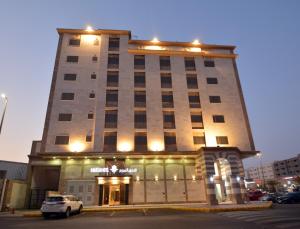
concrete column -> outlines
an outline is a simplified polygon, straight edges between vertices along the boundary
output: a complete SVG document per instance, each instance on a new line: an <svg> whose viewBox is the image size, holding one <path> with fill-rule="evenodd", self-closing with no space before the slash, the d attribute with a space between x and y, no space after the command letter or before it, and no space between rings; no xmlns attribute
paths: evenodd
<svg viewBox="0 0 300 229"><path fill-rule="evenodd" d="M215 185L213 181L210 181L210 176L206 176L205 179L205 186L206 190L207 204L210 205L218 205L218 202L216 198L215 189Z"/></svg>
<svg viewBox="0 0 300 229"><path fill-rule="evenodd" d="M237 181L237 177L236 175L232 175L231 174L230 179L232 194L232 202L236 204L243 204L244 202L242 198L241 192L241 188L239 182Z"/></svg>
<svg viewBox="0 0 300 229"><path fill-rule="evenodd" d="M249 201L246 188L245 186L244 177L241 177L240 180L241 195L243 201Z"/></svg>

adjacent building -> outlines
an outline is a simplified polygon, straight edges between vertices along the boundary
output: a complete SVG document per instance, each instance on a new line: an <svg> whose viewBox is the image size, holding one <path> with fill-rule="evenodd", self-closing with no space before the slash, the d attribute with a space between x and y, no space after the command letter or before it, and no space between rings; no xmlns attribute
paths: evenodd
<svg viewBox="0 0 300 229"><path fill-rule="evenodd" d="M252 179L256 181L260 181L261 184L261 181L266 180L264 181L270 180L274 180L275 178L274 170L273 168L273 164L271 163L272 164L268 164L257 167L251 167L245 170L246 178L248 179Z"/></svg>
<svg viewBox="0 0 300 229"><path fill-rule="evenodd" d="M287 177L300 176L300 154L299 154L295 157L294 157L287 159L278 161L274 161L273 166L274 166L274 170L276 177L281 178Z"/></svg>
<svg viewBox="0 0 300 229"><path fill-rule="evenodd" d="M198 42L176 42L153 40L133 40L129 30L102 30L58 29L59 39L45 123L42 140L33 142L30 158L29 201L31 207L39 205L49 191L76 195L82 199L85 205L151 204L164 203L205 202L211 205L230 200L236 203L243 203L245 189L242 159L252 156L256 154L236 64L235 46L202 44Z"/></svg>

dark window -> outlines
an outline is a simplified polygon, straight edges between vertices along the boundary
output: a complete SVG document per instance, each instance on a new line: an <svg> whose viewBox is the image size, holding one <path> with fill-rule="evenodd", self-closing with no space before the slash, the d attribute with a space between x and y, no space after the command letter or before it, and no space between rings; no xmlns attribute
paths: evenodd
<svg viewBox="0 0 300 229"><path fill-rule="evenodd" d="M92 113L88 113L88 119L93 119L94 118L94 114Z"/></svg>
<svg viewBox="0 0 300 229"><path fill-rule="evenodd" d="M197 92L189 92L188 95L190 108L199 108L201 107L199 93Z"/></svg>
<svg viewBox="0 0 300 229"><path fill-rule="evenodd" d="M147 127L147 123L146 112L144 111L135 111L134 116L134 127L137 129L146 129Z"/></svg>
<svg viewBox="0 0 300 229"><path fill-rule="evenodd" d="M165 150L168 151L175 151L177 150L176 141L176 134L174 133L169 132L165 132L164 134L164 138Z"/></svg>
<svg viewBox="0 0 300 229"><path fill-rule="evenodd" d="M226 136L216 136L217 145L218 144L229 144L228 139L228 137Z"/></svg>
<svg viewBox="0 0 300 229"><path fill-rule="evenodd" d="M118 87L119 78L119 74L118 71L108 71L107 74L107 86L110 87Z"/></svg>
<svg viewBox="0 0 300 229"><path fill-rule="evenodd" d="M145 88L146 84L145 76L145 72L135 72L134 75L134 86L136 87Z"/></svg>
<svg viewBox="0 0 300 229"><path fill-rule="evenodd" d="M164 129L173 129L177 128L175 126L175 119L174 112L163 112L163 121Z"/></svg>
<svg viewBox="0 0 300 229"><path fill-rule="evenodd" d="M168 92L162 92L162 107L165 108L173 108L174 106L173 99L173 95L172 91Z"/></svg>
<svg viewBox="0 0 300 229"><path fill-rule="evenodd" d="M61 96L61 100L74 100L74 93L62 93Z"/></svg>
<svg viewBox="0 0 300 229"><path fill-rule="evenodd" d="M58 145L65 145L69 144L69 136L56 136L55 140L55 144Z"/></svg>
<svg viewBox="0 0 300 229"><path fill-rule="evenodd" d="M136 134L135 132L135 137L134 141L135 147L135 151L147 151L147 134L142 132L137 132Z"/></svg>
<svg viewBox="0 0 300 229"><path fill-rule="evenodd" d="M193 140L194 144L205 144L205 137L203 136L193 136Z"/></svg>
<svg viewBox="0 0 300 229"><path fill-rule="evenodd" d="M60 113L58 119L58 121L71 121L72 119L72 114L68 113Z"/></svg>
<svg viewBox="0 0 300 229"><path fill-rule="evenodd" d="M171 68L170 57L168 56L160 56L160 70L170 70Z"/></svg>
<svg viewBox="0 0 300 229"><path fill-rule="evenodd" d="M134 69L145 69L145 56L143 55L135 55L134 58Z"/></svg>
<svg viewBox="0 0 300 229"><path fill-rule="evenodd" d="M207 67L215 67L215 63L214 60L210 59L206 59L205 61L204 59L204 66Z"/></svg>
<svg viewBox="0 0 300 229"><path fill-rule="evenodd" d="M75 74L64 74L64 80L69 81L75 81L77 77L77 75Z"/></svg>
<svg viewBox="0 0 300 229"><path fill-rule="evenodd" d="M194 71L196 70L195 61L193 57L186 57L184 58L185 64L185 70L188 71Z"/></svg>
<svg viewBox="0 0 300 229"><path fill-rule="evenodd" d="M117 54L108 54L108 68L111 69L115 69L119 68L119 55Z"/></svg>
<svg viewBox="0 0 300 229"><path fill-rule="evenodd" d="M221 99L220 96L209 96L209 99L210 103L221 103Z"/></svg>
<svg viewBox="0 0 300 229"><path fill-rule="evenodd" d="M96 93L92 92L89 94L89 98L95 98L95 94Z"/></svg>
<svg viewBox="0 0 300 229"><path fill-rule="evenodd" d="M192 128L195 129L201 129L203 128L203 124L202 117L201 113L192 113L191 116Z"/></svg>
<svg viewBox="0 0 300 229"><path fill-rule="evenodd" d="M216 78L206 78L207 82L207 84L218 84L218 79Z"/></svg>
<svg viewBox="0 0 300 229"><path fill-rule="evenodd" d="M105 111L105 128L117 128L117 121L118 117L117 114L117 110L109 110Z"/></svg>
<svg viewBox="0 0 300 229"><path fill-rule="evenodd" d="M70 39L69 41L69 45L76 46L80 46L80 39Z"/></svg>
<svg viewBox="0 0 300 229"><path fill-rule="evenodd" d="M86 142L92 142L92 136L90 135L86 135Z"/></svg>
<svg viewBox="0 0 300 229"><path fill-rule="evenodd" d="M172 80L171 73L161 73L161 88L172 88Z"/></svg>
<svg viewBox="0 0 300 229"><path fill-rule="evenodd" d="M105 132L104 135L104 146L103 150L107 152L116 151L117 139L117 132Z"/></svg>
<svg viewBox="0 0 300 229"><path fill-rule="evenodd" d="M91 74L91 79L96 79L96 74L94 73Z"/></svg>
<svg viewBox="0 0 300 229"><path fill-rule="evenodd" d="M135 91L134 94L134 103L135 107L146 107L146 92L144 91Z"/></svg>
<svg viewBox="0 0 300 229"><path fill-rule="evenodd" d="M93 56L92 59L93 62L97 62L98 61L98 57L97 56Z"/></svg>
<svg viewBox="0 0 300 229"><path fill-rule="evenodd" d="M118 105L118 91L116 90L107 90L106 93L106 106L109 107L117 107Z"/></svg>
<svg viewBox="0 0 300 229"><path fill-rule="evenodd" d="M187 87L190 89L196 89L198 88L197 75L195 74L187 74L186 77L187 83Z"/></svg>
<svg viewBox="0 0 300 229"><path fill-rule="evenodd" d="M213 122L218 123L224 123L225 122L224 117L223 115L213 115Z"/></svg>
<svg viewBox="0 0 300 229"><path fill-rule="evenodd" d="M77 56L67 56L67 62L76 63L78 63L79 59L79 57Z"/></svg>
<svg viewBox="0 0 300 229"><path fill-rule="evenodd" d="M120 38L118 37L109 37L109 45L108 50L111 51L118 51L119 49L120 42Z"/></svg>

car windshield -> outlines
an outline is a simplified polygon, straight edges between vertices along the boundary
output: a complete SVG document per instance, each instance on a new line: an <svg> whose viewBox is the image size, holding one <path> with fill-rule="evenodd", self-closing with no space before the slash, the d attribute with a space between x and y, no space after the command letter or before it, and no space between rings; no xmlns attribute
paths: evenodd
<svg viewBox="0 0 300 229"><path fill-rule="evenodd" d="M55 202L62 201L65 199L63 197L59 196L53 196L51 197L47 197L46 201L49 202Z"/></svg>

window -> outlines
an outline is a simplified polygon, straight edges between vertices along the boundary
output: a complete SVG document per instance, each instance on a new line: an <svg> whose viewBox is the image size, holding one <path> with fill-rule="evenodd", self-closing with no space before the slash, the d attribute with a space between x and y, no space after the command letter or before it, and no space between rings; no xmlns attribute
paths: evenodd
<svg viewBox="0 0 300 229"><path fill-rule="evenodd" d="M64 80L67 81L75 81L77 77L77 75L75 74L64 74Z"/></svg>
<svg viewBox="0 0 300 229"><path fill-rule="evenodd" d="M55 144L58 145L68 145L69 143L69 136L56 136L55 140Z"/></svg>
<svg viewBox="0 0 300 229"><path fill-rule="evenodd" d="M118 91L116 90L107 90L106 93L106 106L109 107L117 107L118 105Z"/></svg>
<svg viewBox="0 0 300 229"><path fill-rule="evenodd" d="M96 93L92 92L89 94L89 98L93 98L91 99L95 98L95 94Z"/></svg>
<svg viewBox="0 0 300 229"><path fill-rule="evenodd" d="M135 91L134 94L134 103L135 107L146 107L146 92L144 91Z"/></svg>
<svg viewBox="0 0 300 229"><path fill-rule="evenodd" d="M91 79L96 79L96 74L94 73L91 74Z"/></svg>
<svg viewBox="0 0 300 229"><path fill-rule="evenodd" d="M193 136L193 141L195 145L204 144L205 144L205 137L203 136Z"/></svg>
<svg viewBox="0 0 300 229"><path fill-rule="evenodd" d="M145 111L135 111L134 116L134 127L137 129L145 129L147 128L147 124L146 113Z"/></svg>
<svg viewBox="0 0 300 229"><path fill-rule="evenodd" d="M74 100L74 93L62 93L61 96L61 100Z"/></svg>
<svg viewBox="0 0 300 229"><path fill-rule="evenodd" d="M216 123L224 123L225 122L224 117L223 115L213 115L213 122Z"/></svg>
<svg viewBox="0 0 300 229"><path fill-rule="evenodd" d="M185 70L188 71L194 71L196 70L195 61L193 57L186 57L184 58L185 64Z"/></svg>
<svg viewBox="0 0 300 229"><path fill-rule="evenodd" d="M109 110L105 111L105 128L117 128L117 118L118 120L117 114L117 110Z"/></svg>
<svg viewBox="0 0 300 229"><path fill-rule="evenodd" d="M205 59L204 62L204 66L207 67L215 67L215 63L213 59Z"/></svg>
<svg viewBox="0 0 300 229"><path fill-rule="evenodd" d="M58 121L71 121L72 119L72 114L68 113L60 113L58 119Z"/></svg>
<svg viewBox="0 0 300 229"><path fill-rule="evenodd" d="M144 88L146 87L145 72L135 72L134 75L134 86L140 88Z"/></svg>
<svg viewBox="0 0 300 229"><path fill-rule="evenodd" d="M143 55L135 55L134 58L134 69L145 69L145 56Z"/></svg>
<svg viewBox="0 0 300 229"><path fill-rule="evenodd" d="M221 99L220 96L209 96L209 99L210 103L221 103Z"/></svg>
<svg viewBox="0 0 300 229"><path fill-rule="evenodd" d="M192 128L195 129L202 129L203 127L202 114L200 113L192 113L191 116Z"/></svg>
<svg viewBox="0 0 300 229"><path fill-rule="evenodd" d="M92 142L92 135L86 135L86 142Z"/></svg>
<svg viewBox="0 0 300 229"><path fill-rule="evenodd" d="M171 73L161 73L161 88L172 88L172 82Z"/></svg>
<svg viewBox="0 0 300 229"><path fill-rule="evenodd" d="M135 147L135 151L147 151L147 133L142 132L139 132L135 133L134 143Z"/></svg>
<svg viewBox="0 0 300 229"><path fill-rule="evenodd" d="M111 69L115 69L119 68L119 55L117 54L108 54L108 68Z"/></svg>
<svg viewBox="0 0 300 229"><path fill-rule="evenodd" d="M120 38L118 37L109 37L109 43L108 50L111 51L118 51L119 49L120 42Z"/></svg>
<svg viewBox="0 0 300 229"><path fill-rule="evenodd" d="M196 89L198 88L197 75L195 74L187 74L186 77L187 83L187 87L190 89Z"/></svg>
<svg viewBox="0 0 300 229"><path fill-rule="evenodd" d="M228 139L228 137L226 136L216 136L217 145L218 144L229 144Z"/></svg>
<svg viewBox="0 0 300 229"><path fill-rule="evenodd" d="M168 151L175 151L177 150L176 141L176 134L174 133L169 132L165 132L164 134L164 138L165 150Z"/></svg>
<svg viewBox="0 0 300 229"><path fill-rule="evenodd" d="M169 112L165 111L164 113L163 111L163 119L164 129L173 129L177 128L175 126L175 119L174 112Z"/></svg>
<svg viewBox="0 0 300 229"><path fill-rule="evenodd" d="M218 84L218 79L217 78L213 78L209 77L210 78L206 78L207 82L207 84Z"/></svg>
<svg viewBox="0 0 300 229"><path fill-rule="evenodd" d="M67 62L72 63L78 63L79 59L79 57L77 56L67 56Z"/></svg>
<svg viewBox="0 0 300 229"><path fill-rule="evenodd" d="M94 118L94 114L92 113L88 113L88 119L93 119Z"/></svg>
<svg viewBox="0 0 300 229"><path fill-rule="evenodd" d="M96 55L92 57L92 61L95 62L99 61L98 60L98 57Z"/></svg>
<svg viewBox="0 0 300 229"><path fill-rule="evenodd" d="M116 151L117 137L117 132L105 132L104 135L104 146L103 150L106 152Z"/></svg>
<svg viewBox="0 0 300 229"><path fill-rule="evenodd" d="M174 106L173 99L173 95L172 91L167 91L169 92L162 92L162 107L165 108L173 108Z"/></svg>
<svg viewBox="0 0 300 229"><path fill-rule="evenodd" d="M73 38L69 40L69 45L74 46L80 46L80 39Z"/></svg>
<svg viewBox="0 0 300 229"><path fill-rule="evenodd" d="M118 71L108 71L107 74L107 87L118 87L119 78L119 74Z"/></svg>
<svg viewBox="0 0 300 229"><path fill-rule="evenodd" d="M170 57L168 56L160 56L160 70L170 70L171 68Z"/></svg>
<svg viewBox="0 0 300 229"><path fill-rule="evenodd" d="M199 93L197 92L189 92L188 95L190 108L199 108L201 107Z"/></svg>

